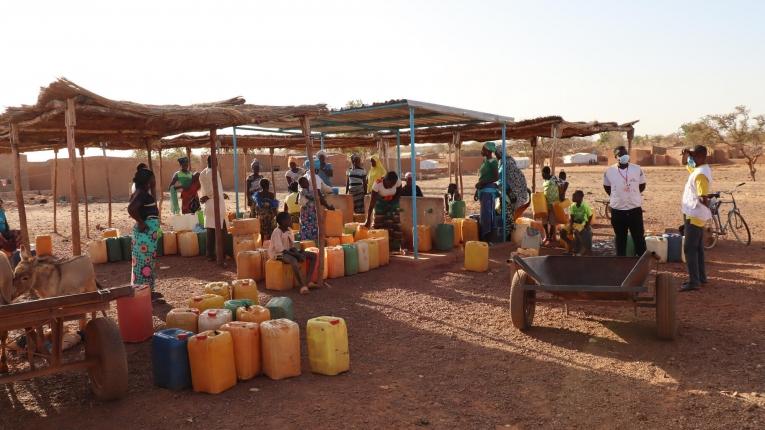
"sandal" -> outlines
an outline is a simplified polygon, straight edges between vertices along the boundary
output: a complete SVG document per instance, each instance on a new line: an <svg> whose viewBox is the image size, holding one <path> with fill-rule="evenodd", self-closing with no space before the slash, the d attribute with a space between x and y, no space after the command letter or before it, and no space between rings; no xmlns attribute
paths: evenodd
<svg viewBox="0 0 765 430"><path fill-rule="evenodd" d="M310 290L309 290L308 286L303 286L302 288L301 286L300 293L301 295L305 295L309 294Z"/></svg>

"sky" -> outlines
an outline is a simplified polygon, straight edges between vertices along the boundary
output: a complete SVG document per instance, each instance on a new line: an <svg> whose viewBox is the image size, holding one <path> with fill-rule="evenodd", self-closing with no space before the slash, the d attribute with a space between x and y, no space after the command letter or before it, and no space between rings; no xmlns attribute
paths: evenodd
<svg viewBox="0 0 765 430"><path fill-rule="evenodd" d="M35 102L39 89L61 75L105 97L142 103L183 104L221 100L241 95L250 103L281 105L325 103L334 108L356 99L371 102L406 98L512 116L517 120L557 114L574 121L639 121L636 134L660 134L676 132L681 124L708 114L727 112L742 103L757 113L765 113L765 25L765 1L514 1L332 1L135 1L126 2L84 1L69 2L24 0L4 3L0 45L4 59L0 74L0 108Z"/></svg>

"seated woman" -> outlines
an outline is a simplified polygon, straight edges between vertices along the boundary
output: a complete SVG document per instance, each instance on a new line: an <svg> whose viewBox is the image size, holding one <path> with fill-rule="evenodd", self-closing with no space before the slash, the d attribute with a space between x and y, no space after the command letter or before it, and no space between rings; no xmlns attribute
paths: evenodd
<svg viewBox="0 0 765 430"><path fill-rule="evenodd" d="M372 212L374 209L374 228L388 230L389 234L389 246L391 251L400 251L403 236L401 228L399 199L402 193L402 184L395 172L389 172L382 178L378 179L372 188L371 199L367 215L366 227L369 228L372 223Z"/></svg>
<svg viewBox="0 0 765 430"><path fill-rule="evenodd" d="M8 256L12 255L20 246L21 236L20 231L16 230L11 230L7 220L6 214L3 206L4 202L0 198L0 249L6 252Z"/></svg>
<svg viewBox="0 0 765 430"><path fill-rule="evenodd" d="M269 239L275 227L275 217L278 210L278 202L275 198L274 193L270 192L270 182L266 179L260 179L260 191L255 192L252 197L255 204L254 206L257 217L260 221L261 234L264 241Z"/></svg>

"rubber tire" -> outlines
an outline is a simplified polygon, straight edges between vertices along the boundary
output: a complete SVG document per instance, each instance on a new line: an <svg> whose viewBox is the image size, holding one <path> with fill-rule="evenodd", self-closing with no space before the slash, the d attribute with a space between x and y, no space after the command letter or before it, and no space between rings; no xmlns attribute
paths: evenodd
<svg viewBox="0 0 765 430"><path fill-rule="evenodd" d="M730 228L733 235L737 240L739 242L748 247L751 243L751 233L747 224L742 215L738 212L732 211L728 213L728 225ZM743 227L743 229L746 233L746 240L742 240L734 227L735 219L737 216ZM743 236L743 232L741 232L742 237Z"/></svg>
<svg viewBox="0 0 765 430"><path fill-rule="evenodd" d="M88 369L92 391L99 400L115 400L124 397L128 389L128 368L125 348L117 325L113 320L106 318L96 318L88 322L85 329L85 353L87 359L96 359L98 364Z"/></svg>
<svg viewBox="0 0 765 430"><path fill-rule="evenodd" d="M656 296L656 312L657 334L660 339L669 340L674 340L677 334L678 327L676 313L676 305L677 291L672 284L672 279L668 274L662 273L656 275L656 286L655 290Z"/></svg>
<svg viewBox="0 0 765 430"><path fill-rule="evenodd" d="M521 331L525 331L532 327L535 310L535 303L527 304L527 299L535 297L535 291L526 291L523 286L527 284L528 277L525 271L519 269L515 273L511 284L510 303L510 307L511 319L515 327ZM531 307L530 308L527 315L527 306Z"/></svg>

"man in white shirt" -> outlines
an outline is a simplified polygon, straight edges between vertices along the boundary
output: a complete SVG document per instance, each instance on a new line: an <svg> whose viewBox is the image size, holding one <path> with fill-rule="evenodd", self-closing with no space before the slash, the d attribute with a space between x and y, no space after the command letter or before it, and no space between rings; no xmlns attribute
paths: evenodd
<svg viewBox="0 0 765 430"><path fill-rule="evenodd" d="M629 155L627 149L623 146L618 146L614 151L617 163L608 167L604 174L603 184L606 192L610 197L611 223L614 230L617 256L626 256L628 232L632 236L636 255L640 256L645 252L646 248L642 210L642 194L646 186L645 176L639 165L629 163Z"/></svg>
<svg viewBox="0 0 765 430"><path fill-rule="evenodd" d="M200 189L200 202L204 205L204 209L206 236L206 253L209 260L214 259L216 250L215 245L215 211L212 176L211 157L207 157L207 167L199 173ZM225 222L226 218L225 213L225 204L224 200L229 197L223 193L222 181L218 170L218 192L219 200L217 204L222 228L225 237L227 233Z"/></svg>

